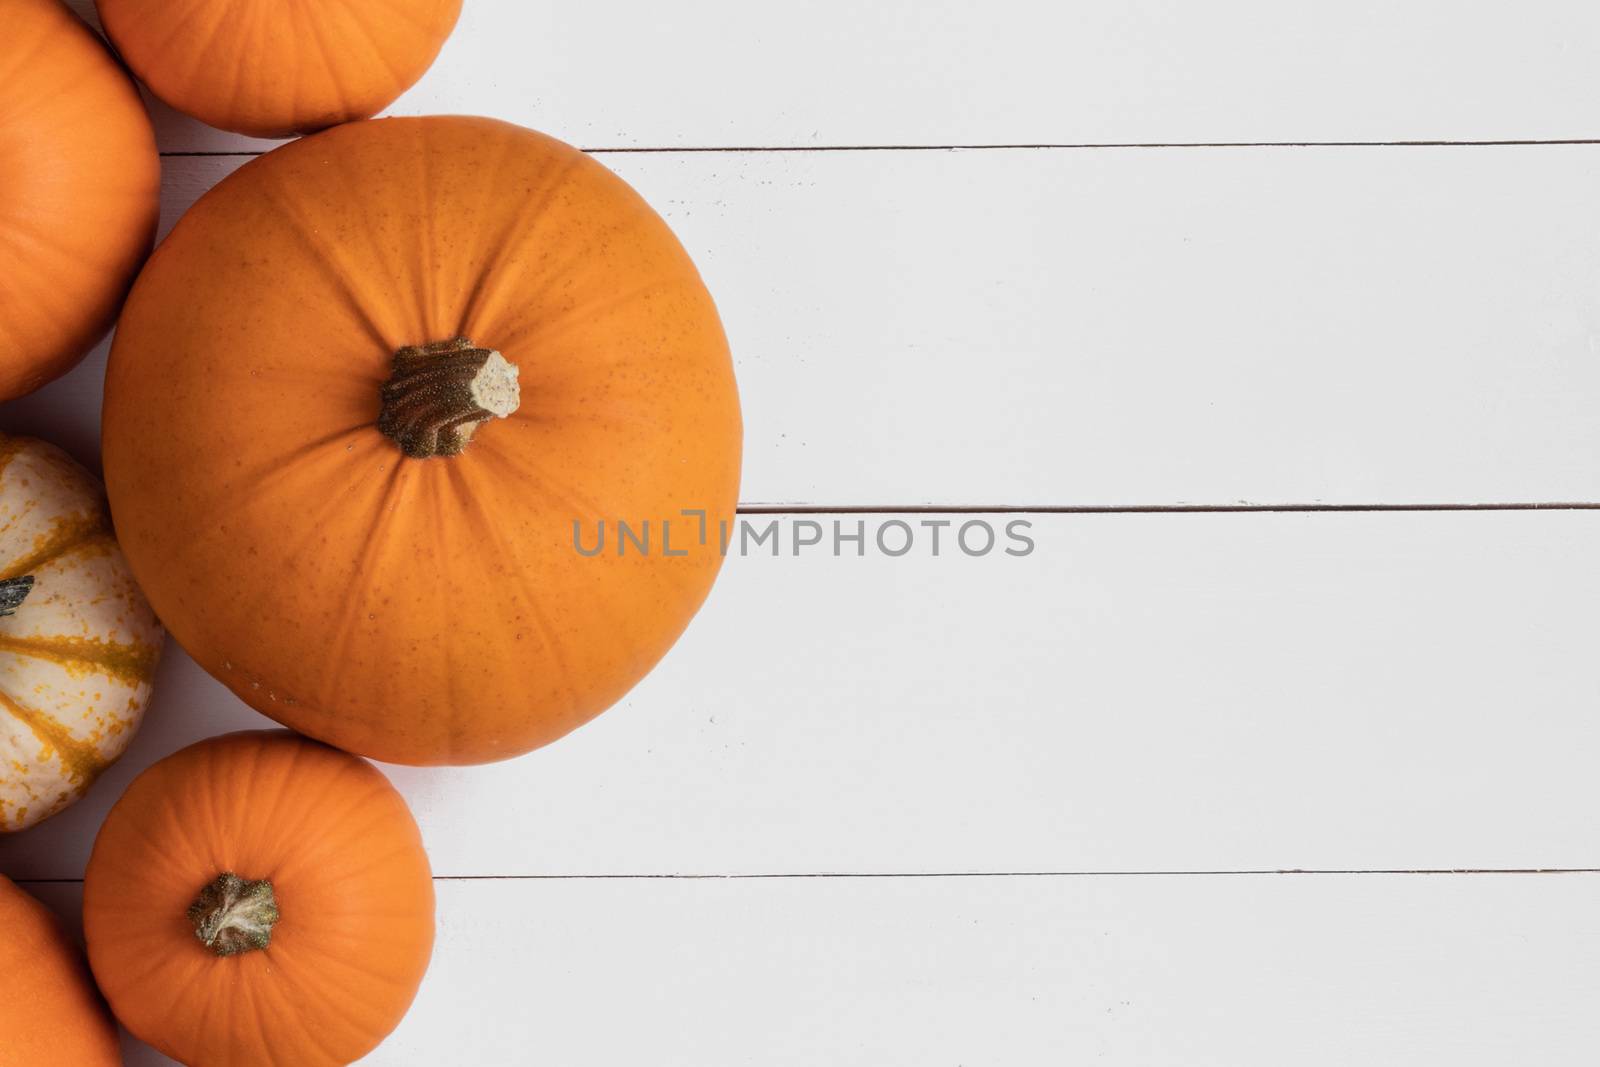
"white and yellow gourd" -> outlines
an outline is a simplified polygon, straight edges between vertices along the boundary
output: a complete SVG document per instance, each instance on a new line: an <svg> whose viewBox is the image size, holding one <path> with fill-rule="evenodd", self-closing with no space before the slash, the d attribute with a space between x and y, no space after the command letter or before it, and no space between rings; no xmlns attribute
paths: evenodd
<svg viewBox="0 0 1600 1067"><path fill-rule="evenodd" d="M57 447L32 438L0 434L0 833L26 829L82 797L99 773L124 752L138 727L150 695L164 633L134 581L113 535L101 484Z"/></svg>

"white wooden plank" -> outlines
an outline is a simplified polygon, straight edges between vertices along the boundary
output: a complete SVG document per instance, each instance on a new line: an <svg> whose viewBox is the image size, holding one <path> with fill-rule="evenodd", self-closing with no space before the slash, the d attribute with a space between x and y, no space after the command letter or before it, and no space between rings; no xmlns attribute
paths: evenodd
<svg viewBox="0 0 1600 1067"><path fill-rule="evenodd" d="M1381 149L609 155L602 157L662 209L701 263L732 336L747 418L744 501L819 504L1151 504L1600 501L1600 244L1600 146L1527 149ZM66 383L0 411L0 418L62 426L63 437L86 442L97 423L101 366L93 361ZM165 208L168 225L240 158L168 159Z"/></svg>
<svg viewBox="0 0 1600 1067"><path fill-rule="evenodd" d="M602 4L531 4L523 0L472 0L434 67L393 109L399 114L482 113L540 127L584 146L856 145L1554 138L1592 137L1592 72L1600 58L1600 10L1577 0L1465 5L1451 0L1324 2L1320 0L1212 0L1204 4L1094 0L1050 4L1027 0L894 0L872 4L819 0L776 5L720 0L665 6L640 0ZM251 143L159 110L163 144L170 149L214 149ZM82 13L91 0L72 0Z"/></svg>
<svg viewBox="0 0 1600 1067"><path fill-rule="evenodd" d="M1600 512L1032 516L1032 556L966 558L946 541L937 559L924 547L899 559L803 554L761 555L731 559L709 603L675 651L619 706L559 743L509 763L461 769L388 769L414 807L438 875L1592 867L1600 820L1591 785L1600 754L1600 681L1592 662L1600 637L1600 572L1589 563L1600 540ZM31 878L79 876L104 811L140 767L204 735L265 722L174 652L159 674L156 703L129 754L77 807L25 834L0 840L0 871Z"/></svg>
<svg viewBox="0 0 1600 1067"><path fill-rule="evenodd" d="M432 966L412 1011L388 1041L362 1062L377 1067L438 1063L595 1065L871 1065L1094 1063L1140 1067L1153 1063L1239 1067L1534 1063L1556 1067L1590 1065L1600 1036L1600 929L1592 916L1599 876L1280 876L729 881L487 881L439 883L439 937ZM171 1061L130 1044L129 1067L157 1067ZM58 887L65 904L77 887Z"/></svg>
<svg viewBox="0 0 1600 1067"><path fill-rule="evenodd" d="M440 947L415 1011L369 1063L804 1064L1589 1064L1600 1033L1595 876L1214 876L721 879L740 872L1589 867L1600 818L1587 787L1600 747L1593 554L1600 513L1029 516L1039 549L1026 559L765 557L736 560L682 647L624 704L563 743L508 765L457 770L387 769L416 809L438 872L475 879L440 882ZM1598 148L604 154L666 213L704 267L734 336L749 426L746 502L1099 504L1380 503L1600 500L1600 310L1595 307ZM892 4L543 5L474 0L438 66L395 111L494 113L593 148L1583 138L1600 10L1566 0L1498 5L1279 2ZM195 738L264 722L171 649L150 723L129 755L76 810L0 845L0 872L75 878L106 808L138 769ZM68 379L0 411L0 428L42 434L94 462L104 347ZM168 159L167 222L240 160ZM156 107L169 152L248 146ZM475 880L503 875L712 874L696 879ZM29 885L71 920L78 885ZM169 1062L129 1039L134 1067Z"/></svg>

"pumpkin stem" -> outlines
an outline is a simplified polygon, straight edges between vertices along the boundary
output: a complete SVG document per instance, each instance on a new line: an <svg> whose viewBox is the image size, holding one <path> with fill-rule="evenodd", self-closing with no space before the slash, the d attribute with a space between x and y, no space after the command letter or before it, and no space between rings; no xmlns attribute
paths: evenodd
<svg viewBox="0 0 1600 1067"><path fill-rule="evenodd" d="M273 928L281 917L270 880L247 881L227 871L204 887L187 910L187 917L194 926L195 934L216 956L223 958L269 947Z"/></svg>
<svg viewBox="0 0 1600 1067"><path fill-rule="evenodd" d="M478 347L466 338L403 347L394 355L391 377L382 388L378 430L395 441L407 457L455 456L463 450L478 426L491 418L507 418L520 403L519 369L494 350Z"/></svg>
<svg viewBox="0 0 1600 1067"><path fill-rule="evenodd" d="M0 617L12 615L19 608L31 591L35 581L34 576L23 576L0 581Z"/></svg>

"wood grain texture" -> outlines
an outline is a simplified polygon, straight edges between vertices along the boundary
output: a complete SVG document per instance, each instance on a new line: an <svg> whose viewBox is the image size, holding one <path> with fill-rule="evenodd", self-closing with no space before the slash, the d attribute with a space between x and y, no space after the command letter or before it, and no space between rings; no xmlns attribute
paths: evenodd
<svg viewBox="0 0 1600 1067"><path fill-rule="evenodd" d="M440 882L439 950L414 1012L369 1063L966 1064L1085 1062L1237 1066L1588 1065L1600 1040L1596 874L1020 876L1025 871L1593 868L1596 835L1598 512L1027 515L1039 548L1028 558L736 558L685 640L626 702L561 743L509 764L458 771L389 770L421 822ZM661 210L699 261L733 338L747 423L746 505L1383 505L1600 502L1599 145L811 152L835 146L1531 141L1590 138L1600 9L1564 0L1499 5L1417 2L993 3L566 5L473 0L439 62L394 113L479 112L543 129L600 155ZM173 649L145 730L82 805L0 845L0 869L21 877L78 878L102 814L139 769L196 738L263 722ZM72 375L0 413L0 426L51 437L94 465L104 348ZM165 224L243 158L166 159ZM154 108L169 153L268 148ZM78 886L29 885L70 916ZM130 1041L133 1067L165 1063ZM832 872L946 877L811 877Z"/></svg>
<svg viewBox="0 0 1600 1067"><path fill-rule="evenodd" d="M726 1064L863 1067L1060 1063L1175 1064L1238 1067L1450 1064L1481 1067L1515 1062L1574 1067L1590 1063L1600 1027L1592 1005L1600 990L1600 933L1591 914L1600 876L1310 876L647 882L440 882L440 937L432 967L410 1016L363 1064L392 1067L441 1062L505 1065L544 1062L583 1067L647 1061L669 1067ZM68 911L78 887L31 887ZM129 1067L164 1067L170 1061L130 1047Z"/></svg>
<svg viewBox="0 0 1600 1067"><path fill-rule="evenodd" d="M1589 99L1600 36L1600 10L1565 0L1538 0L1512 5L1416 0L1400 5L1371 0L1331 5L1313 0L1215 0L1204 5L1083 0L1070 4L897 0L865 6L841 0L809 0L777 7L722 0L667 6L632 0L602 5L527 5L524 0L472 0L431 71L391 109L395 114L480 113L542 128L580 146L876 145L1557 138L1594 136ZM158 122L168 148L213 150L253 143L163 111ZM91 0L71 0L82 13Z"/></svg>
<svg viewBox="0 0 1600 1067"><path fill-rule="evenodd" d="M1591 867L1600 818L1589 783L1600 752L1600 686L1589 651L1600 641L1600 573L1586 564L1600 535L1600 512L1031 516L1032 556L966 558L946 538L937 559L924 547L899 559L790 553L793 524L785 519L783 555L731 558L703 613L659 668L620 705L564 740L517 760L473 769L388 769L417 816L437 875L527 875ZM177 653L163 663L147 724L128 753L76 807L27 834L0 840L0 870L25 878L78 877L103 811L141 767L202 736L264 722Z"/></svg>
<svg viewBox="0 0 1600 1067"><path fill-rule="evenodd" d="M742 497L746 503L1095 505L1380 504L1600 501L1600 376L1599 227L1600 146L1521 149L1485 148L1030 151L786 154L661 154L600 156L659 208L695 256L724 316L735 354L748 435ZM103 351L67 379L0 412L21 427L48 423L69 446L87 447L97 422ZM167 159L165 226L244 157Z"/></svg>

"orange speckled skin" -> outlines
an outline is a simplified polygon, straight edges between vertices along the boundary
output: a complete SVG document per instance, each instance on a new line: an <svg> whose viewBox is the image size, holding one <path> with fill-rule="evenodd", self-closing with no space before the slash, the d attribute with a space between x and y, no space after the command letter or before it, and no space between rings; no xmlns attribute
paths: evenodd
<svg viewBox="0 0 1600 1067"><path fill-rule="evenodd" d="M93 984L78 948L70 942L45 906L0 875L0 1067L118 1067L122 1062L115 1025Z"/></svg>
<svg viewBox="0 0 1600 1067"><path fill-rule="evenodd" d="M425 74L458 20L461 0L95 0L104 29L127 63L155 95L172 107L216 127L259 137L283 137L375 115Z"/></svg>
<svg viewBox="0 0 1600 1067"><path fill-rule="evenodd" d="M575 149L522 128L481 118L380 119L349 125L280 148L239 170L200 201L153 256L128 302L109 365L104 413L104 470L114 518L127 559L158 615L195 659L258 710L309 735L372 758L416 764L485 762L510 757L560 737L621 698L669 649L709 591L721 562L715 523L734 519L742 428L729 350L712 302L689 258L660 218L619 178ZM484 423L461 456L410 460L373 427L394 351L462 334L520 366L521 406L510 418ZM654 525L651 553L582 557L573 546L575 520L592 546L598 521ZM708 512L707 544L681 509ZM661 551L659 521L675 524L671 557Z"/></svg>
<svg viewBox="0 0 1600 1067"><path fill-rule="evenodd" d="M142 771L111 810L95 842L84 885L84 928L94 975L117 1017L138 1037L182 1063L223 1067L335 1067L363 1057L397 1026L414 997L432 955L435 894L418 829L402 798L371 764L283 731L233 733L198 742ZM272 883L281 916L265 949L217 958L198 940L185 913L201 889L223 872Z"/></svg>
<svg viewBox="0 0 1600 1067"><path fill-rule="evenodd" d="M152 127L132 82L89 28L57 0L4 0L0 5L0 401L24 395L68 371L105 334L154 238L159 206L159 161Z"/></svg>

